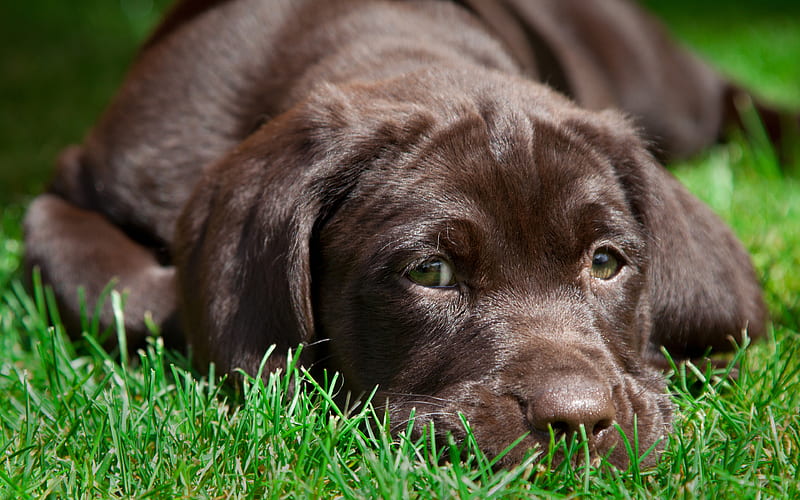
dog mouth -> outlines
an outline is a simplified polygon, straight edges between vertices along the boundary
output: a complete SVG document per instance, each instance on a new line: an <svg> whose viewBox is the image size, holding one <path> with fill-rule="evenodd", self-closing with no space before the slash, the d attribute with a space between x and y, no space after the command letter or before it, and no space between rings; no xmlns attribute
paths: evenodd
<svg viewBox="0 0 800 500"><path fill-rule="evenodd" d="M576 418L572 412L541 408L550 399L559 397L559 390L540 397L524 397L508 392L495 396L483 385L476 384L467 391L460 390L461 397L380 394L388 398L392 433L396 435L410 429L412 438L418 439L432 430L439 448L454 443L464 454L467 442L474 439L481 452L499 468L511 468L525 462L533 452L539 455L534 460L555 467L567 459L576 466L588 460L595 466L605 463L624 470L633 462L643 469L654 466L664 447L664 438L670 431L672 408L665 393L642 387L641 383L631 379L615 386L610 392L611 410L607 399L582 401L572 400L575 406L584 405L584 418Z"/></svg>

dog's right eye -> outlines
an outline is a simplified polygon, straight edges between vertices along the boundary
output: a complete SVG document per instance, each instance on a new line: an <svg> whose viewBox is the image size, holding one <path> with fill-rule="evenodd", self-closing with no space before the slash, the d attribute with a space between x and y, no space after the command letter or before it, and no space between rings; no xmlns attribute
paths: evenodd
<svg viewBox="0 0 800 500"><path fill-rule="evenodd" d="M623 265L622 259L616 255L613 250L606 248L601 248L596 250L593 256L590 271L591 276L597 279L604 280L610 280L618 274Z"/></svg>
<svg viewBox="0 0 800 500"><path fill-rule="evenodd" d="M439 257L434 257L426 260L418 264L407 272L408 278L413 282L421 286L439 288L452 287L456 285L454 273L451 264L444 259Z"/></svg>

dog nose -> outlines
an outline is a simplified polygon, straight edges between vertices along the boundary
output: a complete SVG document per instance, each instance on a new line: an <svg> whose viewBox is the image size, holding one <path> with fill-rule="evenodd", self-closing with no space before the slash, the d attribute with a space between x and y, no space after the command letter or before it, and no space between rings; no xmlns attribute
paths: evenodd
<svg viewBox="0 0 800 500"><path fill-rule="evenodd" d="M577 377L562 379L545 389L535 392L528 402L526 417L533 430L548 432L551 427L558 437L562 434L570 436L574 433L580 434L580 426L583 425L590 447L594 447L597 440L601 438L605 430L611 427L615 421L616 413L610 388L600 383Z"/></svg>

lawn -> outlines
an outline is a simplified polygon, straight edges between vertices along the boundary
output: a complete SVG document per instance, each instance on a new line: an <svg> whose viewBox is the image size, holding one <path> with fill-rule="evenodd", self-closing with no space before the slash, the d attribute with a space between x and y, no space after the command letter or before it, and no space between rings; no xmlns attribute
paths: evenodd
<svg viewBox="0 0 800 500"><path fill-rule="evenodd" d="M30 296L21 285L21 220L26 202L44 183L53 158L63 145L79 141L117 86L133 53L166 4L164 0L81 1L41 0L0 4L0 297L0 498L228 498L295 498L518 497L800 498L800 159L781 166L770 148L757 139L738 138L671 169L731 225L749 249L764 284L773 322L768 339L736 354L738 378L727 377L727 368L711 372L687 366L670 373L670 389L678 409L674 432L656 469L621 471L584 464L581 449L574 449L577 465L548 466L532 462L511 470L493 471L490 463L471 445L464 451L388 435L370 404L342 410L331 403L338 379L314 380L292 365L266 383L252 382L234 394L216 376L196 377L180 354L165 349L157 336L135 357L101 349L90 324L85 338L69 343L58 326L57 315L41 287ZM647 0L679 37L721 69L772 102L800 110L800 3L776 0L757 2Z"/></svg>

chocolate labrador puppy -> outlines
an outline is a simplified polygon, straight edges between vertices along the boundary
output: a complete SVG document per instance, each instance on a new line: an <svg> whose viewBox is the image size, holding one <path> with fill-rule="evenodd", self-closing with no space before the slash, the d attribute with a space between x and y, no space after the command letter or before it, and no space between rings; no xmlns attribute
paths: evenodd
<svg viewBox="0 0 800 500"><path fill-rule="evenodd" d="M84 287L91 304L111 278L127 293L126 328L132 345L147 335L143 317L149 313L168 338L184 338L198 366L255 373L268 347L278 346L266 369L282 367L287 349L304 344L304 363L343 372L346 389L357 395L378 386L395 424L401 427L414 409L418 428L433 421L437 433L465 436L458 413L465 415L484 451L494 456L523 434L527 436L502 462L513 465L532 447L548 445L551 431L569 436L584 428L592 451L623 467L627 460L615 423L632 438L636 418L640 454L668 432L672 408L664 392L662 346L681 359L729 349L746 328L752 338L763 334L766 314L757 277L747 255L728 228L653 159L688 155L718 139L734 90L703 64L670 42L660 26L636 6L622 0L385 1L381 0L189 0L178 3L144 46L114 101L83 143L62 153L50 192L33 201L25 222L28 266L38 266L58 298L67 326L80 329L77 287ZM112 323L108 305L100 319Z"/></svg>

